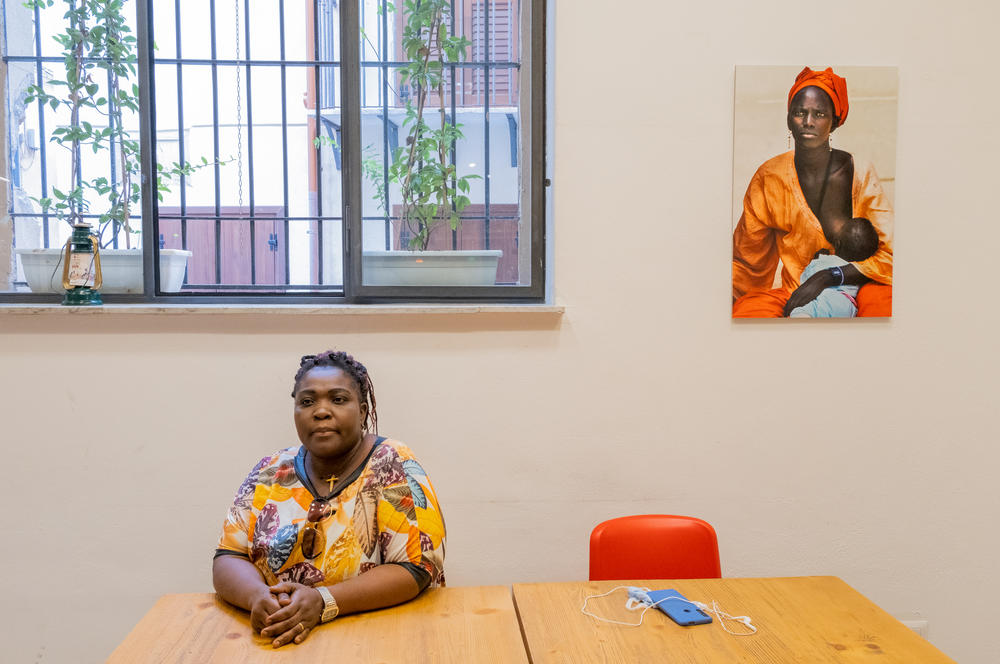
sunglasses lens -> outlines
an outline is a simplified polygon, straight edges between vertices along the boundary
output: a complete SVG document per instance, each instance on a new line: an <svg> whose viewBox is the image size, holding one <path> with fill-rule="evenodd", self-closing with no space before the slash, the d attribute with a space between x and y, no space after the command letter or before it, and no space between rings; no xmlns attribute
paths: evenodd
<svg viewBox="0 0 1000 664"><path fill-rule="evenodd" d="M322 552L326 544L324 532L316 528L313 524L309 523L304 529L302 535L302 544L301 544L303 556L308 559L314 558Z"/></svg>
<svg viewBox="0 0 1000 664"><path fill-rule="evenodd" d="M330 515L332 508L329 502L314 500L310 505L307 516L307 521L314 523L318 522Z"/></svg>

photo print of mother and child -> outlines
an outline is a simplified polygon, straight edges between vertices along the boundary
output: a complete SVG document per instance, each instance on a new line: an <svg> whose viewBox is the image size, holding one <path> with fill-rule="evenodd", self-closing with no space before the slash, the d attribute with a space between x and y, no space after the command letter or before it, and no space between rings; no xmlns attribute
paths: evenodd
<svg viewBox="0 0 1000 664"><path fill-rule="evenodd" d="M758 67L736 67L732 284L732 318L825 318L888 317L892 315L893 206L895 168L898 76L896 68L878 67Z"/></svg>

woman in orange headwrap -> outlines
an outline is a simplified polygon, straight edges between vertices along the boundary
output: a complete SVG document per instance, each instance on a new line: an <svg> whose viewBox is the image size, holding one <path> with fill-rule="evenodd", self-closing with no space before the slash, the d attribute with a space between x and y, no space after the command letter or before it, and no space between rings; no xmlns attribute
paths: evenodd
<svg viewBox="0 0 1000 664"><path fill-rule="evenodd" d="M849 109L846 81L831 70L814 71L807 67L800 72L788 94L787 125L795 144L794 150L769 159L754 173L744 198L744 209L733 235L733 317L781 317L815 299L826 288L842 284L863 285L858 298L858 316L891 316L892 252L893 213L872 165L855 160L850 153L830 147L830 134L846 120ZM880 238L877 252L869 258L840 268L819 271L804 282L799 282L803 269L821 249L833 253L832 240L840 223L854 216L870 219ZM772 288L779 261L781 266L781 288Z"/></svg>

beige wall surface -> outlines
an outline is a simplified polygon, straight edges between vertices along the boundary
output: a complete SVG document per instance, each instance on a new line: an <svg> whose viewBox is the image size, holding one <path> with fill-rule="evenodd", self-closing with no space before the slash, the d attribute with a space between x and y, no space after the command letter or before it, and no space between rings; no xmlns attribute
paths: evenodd
<svg viewBox="0 0 1000 664"><path fill-rule="evenodd" d="M1000 662L991 609L1000 590L992 554L999 548L997 334L994 275L1000 228L985 202L996 187L1000 126L981 112L999 102L993 74L1000 9L992 2L911 3L849 0L822 8L781 1L675 4L645 0L621 5L573 0L554 7L554 296L566 315L289 317L285 316L0 316L0 416L5 467L0 515L6 590L0 622L7 662L95 662L107 655L162 593L210 590L209 562L227 505L246 471L261 455L295 441L289 389L299 355L333 346L348 349L368 364L375 378L382 431L410 443L425 464L440 494L449 530L447 573L451 585L585 579L589 529L608 516L654 512L694 514L713 522L720 536L725 576L838 575L894 615L928 619L930 640L962 664ZM733 322L729 314L734 65L806 62L899 67L895 318L889 321Z"/></svg>

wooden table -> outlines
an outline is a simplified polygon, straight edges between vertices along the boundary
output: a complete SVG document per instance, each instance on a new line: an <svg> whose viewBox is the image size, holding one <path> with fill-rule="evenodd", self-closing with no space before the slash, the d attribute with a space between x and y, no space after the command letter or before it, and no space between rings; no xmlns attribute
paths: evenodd
<svg viewBox="0 0 1000 664"><path fill-rule="evenodd" d="M514 586L514 599L532 664L607 662L623 662L808 664L862 662L869 664L919 664L955 663L949 658L837 577L784 578L519 584ZM734 616L749 615L759 631L753 636L733 636L724 631L713 616L713 624L679 627L657 608L647 612L641 627L629 627L601 622L579 612L586 596L608 591L618 585L644 586L654 589L674 588L688 598L709 604L716 599L722 610ZM607 597L588 602L589 612L625 622L637 622L640 613L625 610L626 592L620 589ZM742 624L728 622L731 631L740 631Z"/></svg>
<svg viewBox="0 0 1000 664"><path fill-rule="evenodd" d="M527 659L509 588L500 586L430 589L411 602L388 609L343 617L317 628L304 643L272 649L269 640L252 633L247 612L233 608L212 594L175 594L161 597L113 653L108 661L131 664L143 662L239 663L250 662L355 662L367 664L416 662L526 664Z"/></svg>

